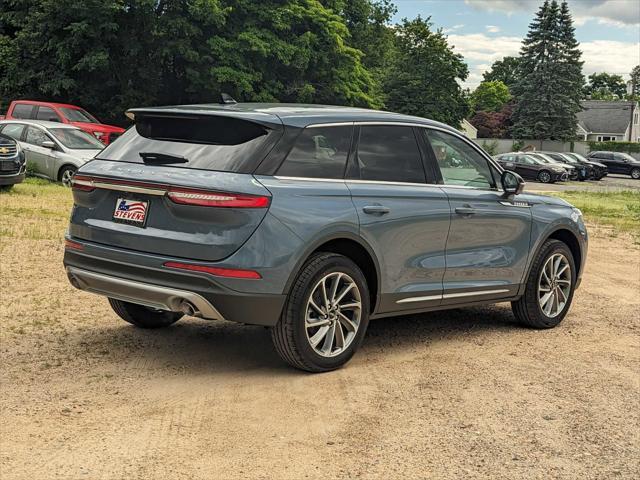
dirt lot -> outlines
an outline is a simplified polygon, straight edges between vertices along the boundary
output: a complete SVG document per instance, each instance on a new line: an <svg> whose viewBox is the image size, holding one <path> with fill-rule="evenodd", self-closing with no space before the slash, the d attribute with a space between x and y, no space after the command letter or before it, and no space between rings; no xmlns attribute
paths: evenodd
<svg viewBox="0 0 640 480"><path fill-rule="evenodd" d="M139 331L116 318L104 299L74 290L67 282L62 267L62 235L69 206L68 193L56 188L48 197L25 188L23 198L5 196L0 225L0 475L1 479L145 479L460 478L639 478L640 468L640 248L623 235L614 235L605 228L593 228L586 274L571 311L561 326L551 331L530 331L515 325L508 305L504 305L373 321L361 350L346 368L329 374L309 375L287 368L276 356L265 328L187 319L164 331Z"/></svg>

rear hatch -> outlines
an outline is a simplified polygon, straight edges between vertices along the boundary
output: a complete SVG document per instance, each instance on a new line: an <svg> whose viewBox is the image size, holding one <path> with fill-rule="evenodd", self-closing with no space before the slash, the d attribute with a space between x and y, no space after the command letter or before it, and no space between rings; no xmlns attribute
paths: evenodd
<svg viewBox="0 0 640 480"><path fill-rule="evenodd" d="M73 179L74 208L72 213L69 233L74 238L157 255L205 261L218 261L231 255L251 236L265 216L270 202L270 192L253 178L251 173L280 138L283 126L277 117L269 115L246 118L245 112L210 112L152 109L134 111L136 125L128 130L118 141L104 149L98 157L81 167Z"/></svg>

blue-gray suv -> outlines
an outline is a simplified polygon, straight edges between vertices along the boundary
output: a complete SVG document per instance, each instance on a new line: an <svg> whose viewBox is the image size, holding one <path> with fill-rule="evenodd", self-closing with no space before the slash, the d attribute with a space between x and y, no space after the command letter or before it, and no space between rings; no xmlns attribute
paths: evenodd
<svg viewBox="0 0 640 480"><path fill-rule="evenodd" d="M420 118L372 110L317 105L231 103L133 109L126 113L136 124L78 171L72 180L74 201L63 261L71 283L77 288L106 296L115 312L125 321L143 328L167 327L186 315L271 327L274 348L287 363L312 373L334 369L348 362L362 342L370 319L497 302L511 302L516 318L528 327L553 328L566 316L583 271L587 248L587 234L580 211L560 199L522 193L524 182L516 173L504 170L490 156L452 127Z"/></svg>

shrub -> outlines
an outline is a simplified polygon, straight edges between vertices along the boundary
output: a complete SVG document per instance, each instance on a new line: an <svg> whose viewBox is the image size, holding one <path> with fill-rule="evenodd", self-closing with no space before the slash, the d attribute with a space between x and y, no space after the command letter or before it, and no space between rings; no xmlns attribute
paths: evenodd
<svg viewBox="0 0 640 480"><path fill-rule="evenodd" d="M497 154L498 152L498 144L497 140L494 140L490 142L483 141L481 146L488 154L492 156Z"/></svg>
<svg viewBox="0 0 640 480"><path fill-rule="evenodd" d="M605 142L589 141L588 143L590 151L611 151L631 153L636 153L640 152L640 143L634 142L606 141Z"/></svg>

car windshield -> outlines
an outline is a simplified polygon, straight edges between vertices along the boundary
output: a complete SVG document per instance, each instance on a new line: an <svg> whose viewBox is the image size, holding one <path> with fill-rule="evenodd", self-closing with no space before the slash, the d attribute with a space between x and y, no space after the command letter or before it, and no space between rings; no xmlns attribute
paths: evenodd
<svg viewBox="0 0 640 480"><path fill-rule="evenodd" d="M90 150L103 149L104 145L93 136L83 131L73 128L50 128L48 131L61 143L66 147L70 149Z"/></svg>
<svg viewBox="0 0 640 480"><path fill-rule="evenodd" d="M83 109L75 109L64 107L60 108L64 114L64 115L69 121L73 122L96 123L100 123L97 119Z"/></svg>
<svg viewBox="0 0 640 480"><path fill-rule="evenodd" d="M565 155L574 158L581 162L585 162L589 160L588 159L581 155L577 153L573 152L570 153Z"/></svg>
<svg viewBox="0 0 640 480"><path fill-rule="evenodd" d="M548 164L551 163L555 163L553 160L541 154L532 154L533 157L537 159L540 163L544 163Z"/></svg>

